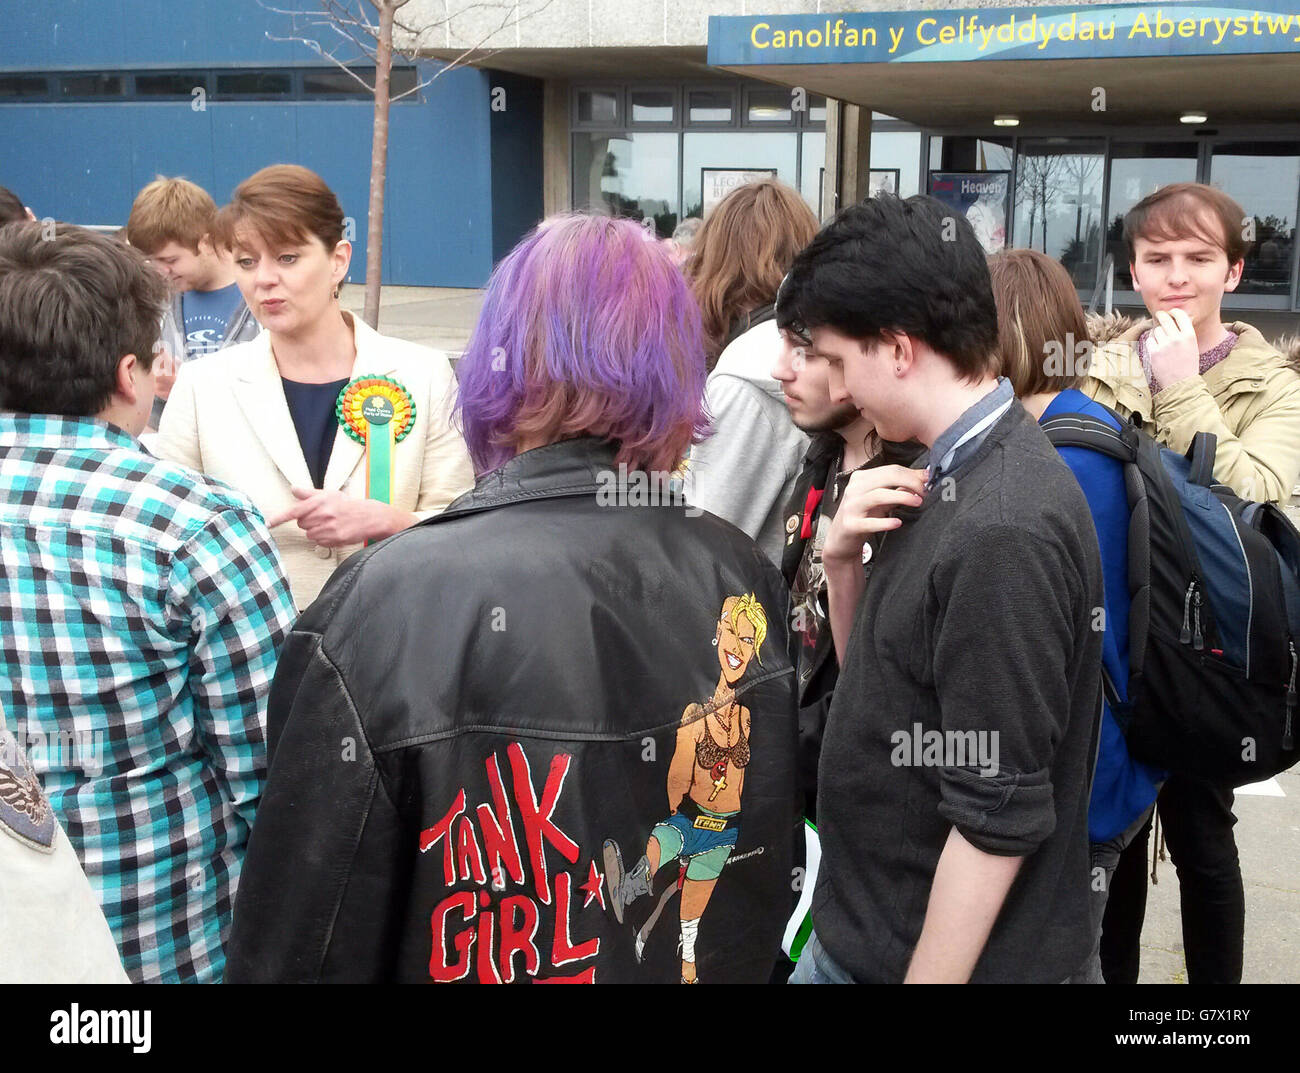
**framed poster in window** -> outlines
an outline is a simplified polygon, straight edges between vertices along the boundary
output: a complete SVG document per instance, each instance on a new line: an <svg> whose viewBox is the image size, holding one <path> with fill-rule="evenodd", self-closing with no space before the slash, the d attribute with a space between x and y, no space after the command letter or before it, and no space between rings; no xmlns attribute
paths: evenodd
<svg viewBox="0 0 1300 1073"><path fill-rule="evenodd" d="M989 255L1005 249L1010 179L1010 171L956 172L930 171L929 176L929 194L965 217L972 226L984 250Z"/></svg>
<svg viewBox="0 0 1300 1073"><path fill-rule="evenodd" d="M768 178L775 178L779 172L777 168L746 169L701 167L702 215L706 218L713 207L737 187Z"/></svg>
<svg viewBox="0 0 1300 1073"><path fill-rule="evenodd" d="M885 194L898 196L900 169L893 169L870 169L869 174L869 197L875 197Z"/></svg>

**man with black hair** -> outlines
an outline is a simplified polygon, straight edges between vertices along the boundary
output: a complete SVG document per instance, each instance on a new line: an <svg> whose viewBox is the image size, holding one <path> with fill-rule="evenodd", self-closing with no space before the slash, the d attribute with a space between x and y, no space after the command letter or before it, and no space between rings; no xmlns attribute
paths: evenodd
<svg viewBox="0 0 1300 1073"><path fill-rule="evenodd" d="M771 374L779 382L793 425L813 438L783 513L785 541L779 567L791 591L791 626L800 641L798 667L800 710L800 772L807 820L815 824L815 782L820 743L838 671L827 615L827 588L822 554L830 526L851 476L862 469L912 462L923 449L917 443L897 444L883 442L852 401L833 402L830 397L828 363L804 347L787 331L781 332L785 346ZM868 560L879 537L863 546L863 557Z"/></svg>
<svg viewBox="0 0 1300 1073"><path fill-rule="evenodd" d="M134 982L220 981L236 886L266 771L265 704L280 644L295 616L293 603L266 523L243 496L199 474L149 455L138 444L155 396L154 350L167 287L139 252L112 238L61 224L51 237L37 222L0 227L0 579L0 703L19 739L47 743L30 756L33 773L83 864Z"/></svg>
<svg viewBox="0 0 1300 1073"><path fill-rule="evenodd" d="M853 402L885 441L917 440L929 448L927 470L885 466L852 475L823 548L831 629L841 668L824 735L818 772L818 813L823 855L813 901L813 932L793 978L797 982L1061 982L1079 970L1089 953L1087 803L1100 711L1100 633L1093 627L1104 596L1097 542L1085 499L1071 473L995 370L996 312L985 255L968 223L929 197L881 197L844 209L799 256L780 292L777 322L828 364L832 400ZM863 543L882 533L869 588L862 570Z"/></svg>

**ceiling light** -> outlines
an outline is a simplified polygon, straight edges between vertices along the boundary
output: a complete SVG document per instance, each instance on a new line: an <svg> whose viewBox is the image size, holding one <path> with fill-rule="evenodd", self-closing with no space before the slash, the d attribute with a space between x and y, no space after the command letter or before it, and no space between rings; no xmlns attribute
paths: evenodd
<svg viewBox="0 0 1300 1073"><path fill-rule="evenodd" d="M995 126L1006 127L1011 127L1018 126L1020 121L1019 118L1013 115L1000 115L994 117L993 122Z"/></svg>
<svg viewBox="0 0 1300 1073"><path fill-rule="evenodd" d="M1201 124L1207 122L1208 117L1205 112L1195 111L1183 112L1180 118L1180 122L1184 124Z"/></svg>

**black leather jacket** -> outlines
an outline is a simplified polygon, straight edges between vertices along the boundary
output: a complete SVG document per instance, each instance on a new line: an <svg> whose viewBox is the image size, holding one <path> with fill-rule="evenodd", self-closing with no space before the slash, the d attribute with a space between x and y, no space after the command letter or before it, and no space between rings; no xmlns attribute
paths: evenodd
<svg viewBox="0 0 1300 1073"><path fill-rule="evenodd" d="M693 969L701 982L764 981L777 955L790 899L792 838L797 823L795 682L788 647L786 590L776 569L739 529L680 505L618 505L613 447L581 438L526 452L482 479L443 513L355 555L336 573L285 643L269 706L270 771L239 884L226 973L227 981L678 981L685 972L678 941L695 948ZM623 482L623 500L639 504L649 492L636 473Z"/></svg>

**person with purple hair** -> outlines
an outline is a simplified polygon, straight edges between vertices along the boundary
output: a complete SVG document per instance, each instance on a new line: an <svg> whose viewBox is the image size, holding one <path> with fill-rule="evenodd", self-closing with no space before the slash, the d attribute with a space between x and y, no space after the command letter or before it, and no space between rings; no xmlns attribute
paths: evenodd
<svg viewBox="0 0 1300 1073"><path fill-rule="evenodd" d="M706 427L702 319L686 283L660 244L630 221L566 214L540 223L496 268L461 368L458 419L478 474L475 487L440 514L363 550L341 567L286 641L269 711L271 770L242 878L226 975L232 981L312 981L763 982L772 971L789 905L789 879L797 815L795 688L781 575L747 536L718 519L685 506L667 478ZM720 638L735 648L718 615L740 593L748 609L728 629L767 623L762 660L719 686ZM681 912L681 929L646 927L704 866L692 856L712 851L708 912L702 928L694 901ZM679 837L633 880L607 864L606 845L643 847L669 826Z"/></svg>

